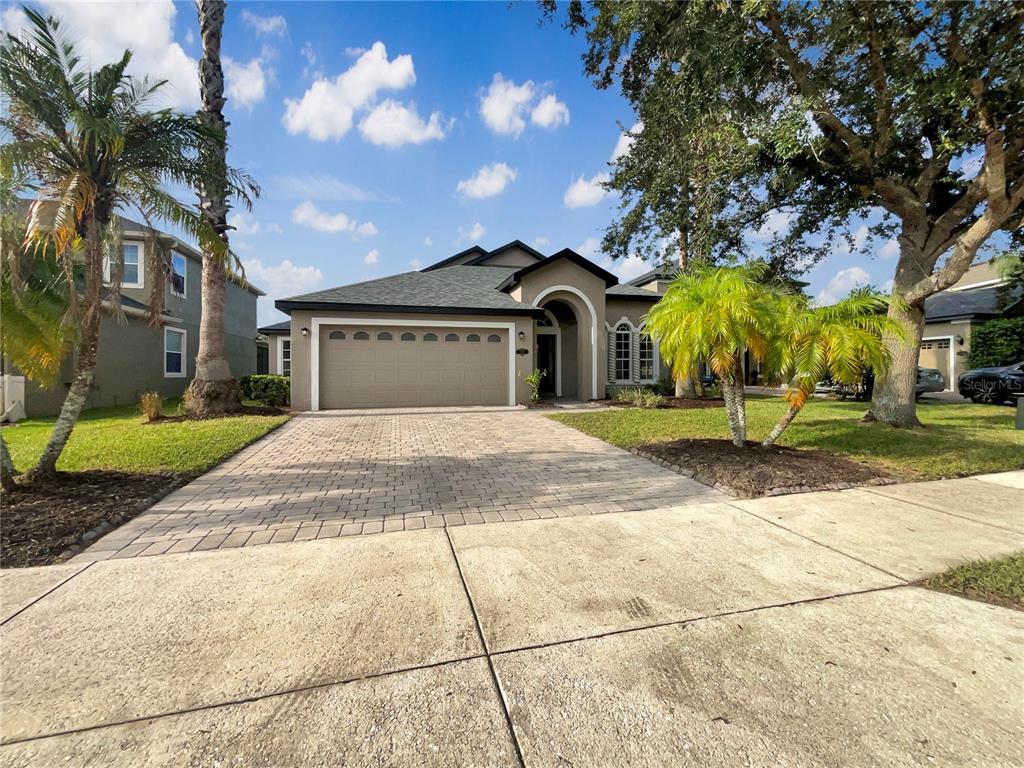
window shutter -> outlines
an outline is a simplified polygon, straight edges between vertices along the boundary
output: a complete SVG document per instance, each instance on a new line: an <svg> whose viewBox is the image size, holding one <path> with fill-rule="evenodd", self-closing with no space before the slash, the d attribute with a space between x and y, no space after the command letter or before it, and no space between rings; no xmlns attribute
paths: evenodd
<svg viewBox="0 0 1024 768"><path fill-rule="evenodd" d="M609 384L615 384L615 330L613 329L608 332L607 357L607 380Z"/></svg>
<svg viewBox="0 0 1024 768"><path fill-rule="evenodd" d="M639 350L639 341L640 334L636 331L632 331L631 336L631 345L630 349L631 353L631 380L635 383L640 383Z"/></svg>

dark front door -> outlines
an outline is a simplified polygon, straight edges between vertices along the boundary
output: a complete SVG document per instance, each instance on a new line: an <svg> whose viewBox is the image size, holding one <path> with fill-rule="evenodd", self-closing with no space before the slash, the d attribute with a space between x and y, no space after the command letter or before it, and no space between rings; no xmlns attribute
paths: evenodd
<svg viewBox="0 0 1024 768"><path fill-rule="evenodd" d="M552 334L537 334L537 368L545 372L545 376L541 379L540 390L542 395L554 395L556 390L556 336Z"/></svg>

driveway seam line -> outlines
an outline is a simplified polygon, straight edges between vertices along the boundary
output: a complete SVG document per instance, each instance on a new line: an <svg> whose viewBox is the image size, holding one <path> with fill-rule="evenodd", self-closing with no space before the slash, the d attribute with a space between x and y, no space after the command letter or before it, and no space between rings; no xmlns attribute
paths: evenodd
<svg viewBox="0 0 1024 768"><path fill-rule="evenodd" d="M855 561L891 577L897 579L905 584L912 584L911 580L905 578L860 558L845 552L825 543L788 528L777 522L750 511L731 502L726 502L735 508L757 519L777 527L785 531L817 545Z"/></svg>
<svg viewBox="0 0 1024 768"><path fill-rule="evenodd" d="M880 497L892 501L901 502L913 505L929 511L973 522L1013 533L1024 533L1024 530L1013 528L995 523L978 519L953 512L949 512L932 507L917 501L889 496L871 488L865 488L870 492ZM953 478L956 479L973 479L971 478Z"/></svg>
<svg viewBox="0 0 1024 768"><path fill-rule="evenodd" d="M81 568L21 608L2 622L0 622L0 627L4 626L28 609L61 587L93 566L98 561L93 561L85 565Z"/></svg>
<svg viewBox="0 0 1024 768"><path fill-rule="evenodd" d="M485 653L472 655L362 675L354 677L328 681L225 701L189 707L105 723L87 726L0 742L0 747L4 747L29 742L84 733L92 731L168 718L234 706L252 703L287 695L307 692L385 678L390 676L431 669L486 658Z"/></svg>
<svg viewBox="0 0 1024 768"><path fill-rule="evenodd" d="M489 647L481 625L477 611L453 542L451 538L449 528L445 526L445 535L470 608L491 676L493 684L502 708L510 738L513 744L519 765L525 767L526 763L516 734L506 698L493 664Z"/></svg>
<svg viewBox="0 0 1024 768"><path fill-rule="evenodd" d="M492 656L499 656L560 646L674 626L683 626L710 620L739 616L769 610L793 607L849 597L910 588L918 588L913 584L904 583L891 585L773 604L765 605L691 618L660 622L641 626L610 630L594 634L495 651Z"/></svg>

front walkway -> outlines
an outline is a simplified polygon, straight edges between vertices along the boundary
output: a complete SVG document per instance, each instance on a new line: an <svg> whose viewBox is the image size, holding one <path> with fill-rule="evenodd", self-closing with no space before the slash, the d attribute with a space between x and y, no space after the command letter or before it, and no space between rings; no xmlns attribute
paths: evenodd
<svg viewBox="0 0 1024 768"><path fill-rule="evenodd" d="M573 429L519 408L426 409L333 411L303 414L200 478L166 497L145 513L105 537L75 558L74 562L197 551L382 532L640 510L726 499L725 495Z"/></svg>
<svg viewBox="0 0 1024 768"><path fill-rule="evenodd" d="M502 525L482 525L0 572L2 700L0 763L13 768L54 765L455 766L1019 765L1024 749L1020 693L1024 688L1024 613L909 586L908 581L972 558L1024 549L1024 471L979 479L758 500Z"/></svg>

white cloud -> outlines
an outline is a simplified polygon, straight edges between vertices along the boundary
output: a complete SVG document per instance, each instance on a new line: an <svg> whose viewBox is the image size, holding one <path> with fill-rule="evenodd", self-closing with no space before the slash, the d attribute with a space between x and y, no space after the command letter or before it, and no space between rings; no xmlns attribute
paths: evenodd
<svg viewBox="0 0 1024 768"><path fill-rule="evenodd" d="M531 122L545 128L555 128L561 125L567 125L570 121L570 114L566 104L558 100L554 94L548 94L542 98L532 111L531 116Z"/></svg>
<svg viewBox="0 0 1024 768"><path fill-rule="evenodd" d="M432 238L430 236L426 236L423 241L425 246L430 248L433 244Z"/></svg>
<svg viewBox="0 0 1024 768"><path fill-rule="evenodd" d="M577 253L589 259L593 259L600 254L600 239L593 237L588 237L581 244L574 249Z"/></svg>
<svg viewBox="0 0 1024 768"><path fill-rule="evenodd" d="M610 157L609 162L614 163L629 152L633 145L636 139L636 134L640 133L643 129L643 125L642 121L637 121L628 132L625 132L620 135Z"/></svg>
<svg viewBox="0 0 1024 768"><path fill-rule="evenodd" d="M269 264L264 265L260 259L242 260L246 278L255 285L268 293L267 297L260 297L258 301L259 325L271 322L276 313L273 307L274 299L287 297L309 292L319 287L323 278L321 271L314 266L299 266L287 259L276 265Z"/></svg>
<svg viewBox="0 0 1024 768"><path fill-rule="evenodd" d="M262 233L273 234L283 234L282 228L275 223L263 225L250 214L242 212L237 212L228 217L228 222L229 226L233 227L236 234L240 236L248 236Z"/></svg>
<svg viewBox="0 0 1024 768"><path fill-rule="evenodd" d="M331 175L318 173L304 173L281 176L274 176L268 188L275 194L288 198L297 198L309 200L337 202L397 202L397 199L380 195L363 189Z"/></svg>
<svg viewBox="0 0 1024 768"><path fill-rule="evenodd" d="M229 57L225 56L222 60L226 84L225 89L225 95L243 108L251 111L252 107L265 98L267 75L262 62L259 58L254 58L246 64L242 64Z"/></svg>
<svg viewBox="0 0 1024 768"><path fill-rule="evenodd" d="M543 236L537 236L532 243L533 247L539 250L548 246L550 246L551 241L547 237Z"/></svg>
<svg viewBox="0 0 1024 768"><path fill-rule="evenodd" d="M412 57L408 55L399 55L389 62L384 44L377 41L369 50L362 54L352 66L331 80L322 77L315 80L299 100L285 99L286 110L282 121L290 134L304 133L316 141L342 138L352 126L354 113L366 107L381 90L402 90L416 81Z"/></svg>
<svg viewBox="0 0 1024 768"><path fill-rule="evenodd" d="M846 269L840 270L818 294L815 299L817 305L822 306L834 304L850 293L853 289L867 285L870 281L870 276L864 269L855 266Z"/></svg>
<svg viewBox="0 0 1024 768"><path fill-rule="evenodd" d="M623 259L615 260L606 259L603 265L606 269L617 275L621 281L625 282L635 278L651 269L650 263L635 255L630 255Z"/></svg>
<svg viewBox="0 0 1024 768"><path fill-rule="evenodd" d="M331 234L347 232L355 236L369 237L378 233L376 226L371 222L360 222L343 213L331 214L321 211L310 201L305 201L293 210L292 221L296 223L310 228L316 231Z"/></svg>
<svg viewBox="0 0 1024 768"><path fill-rule="evenodd" d="M417 270L421 267L421 263L419 259L412 259L409 263L409 265L412 269Z"/></svg>
<svg viewBox="0 0 1024 768"><path fill-rule="evenodd" d="M877 255L881 258L889 259L898 257L900 253L900 247L898 241L894 239L890 239L880 248Z"/></svg>
<svg viewBox="0 0 1024 768"><path fill-rule="evenodd" d="M247 9L243 9L241 14L243 21L255 31L258 35L271 35L282 36L287 33L287 23L283 16L278 15L268 16L262 16L251 12Z"/></svg>
<svg viewBox="0 0 1024 768"><path fill-rule="evenodd" d="M354 58L360 56L365 53L368 49L361 47L347 47L343 50L346 55Z"/></svg>
<svg viewBox="0 0 1024 768"><path fill-rule="evenodd" d="M481 98L480 113L486 125L495 133L519 138L525 127L525 115L535 96L535 89L532 80L517 86L513 81L504 79L500 73L496 73L491 84Z"/></svg>
<svg viewBox="0 0 1024 768"><path fill-rule="evenodd" d="M610 179L610 175L606 173L600 173L588 179L582 176L574 180L567 189L563 198L565 207L572 209L596 205L604 198L607 192L601 185Z"/></svg>
<svg viewBox="0 0 1024 768"><path fill-rule="evenodd" d="M869 237L869 231L868 226L864 224L854 231L849 237L843 236L838 239L833 243L832 254L837 255L846 255L860 253L863 251Z"/></svg>
<svg viewBox="0 0 1024 768"><path fill-rule="evenodd" d="M200 103L197 60L187 55L181 45L175 41L173 32L176 7L171 0L93 3L76 3L45 0L42 4L45 11L61 19L65 30L72 32L76 47L84 66L96 68L120 59L126 49L131 49L134 54L126 72L135 77L147 76L152 80L168 80L153 105L194 110ZM9 24L20 26L17 17L7 9L2 16L5 27ZM186 12L192 11L191 21L196 21L190 5L181 5Z"/></svg>
<svg viewBox="0 0 1024 768"><path fill-rule="evenodd" d="M362 260L364 264L369 265L373 265L378 263L379 259L379 251L376 249L371 249Z"/></svg>
<svg viewBox="0 0 1024 768"><path fill-rule="evenodd" d="M476 222L467 230L460 226L458 232L457 242L471 241L478 242L486 234L486 230L481 223Z"/></svg>
<svg viewBox="0 0 1024 768"><path fill-rule="evenodd" d="M889 278L883 283L882 288L883 293L891 293L894 283L894 278Z"/></svg>
<svg viewBox="0 0 1024 768"><path fill-rule="evenodd" d="M478 199L490 197L500 194L506 186L517 178L517 170L502 162L482 166L472 177L459 181L456 187L457 191L471 198Z"/></svg>
<svg viewBox="0 0 1024 768"><path fill-rule="evenodd" d="M416 111L415 105L406 106L393 100L387 100L377 106L360 122L359 129L361 134L366 141L379 146L396 147L406 144L420 144L430 140L439 140L445 137L445 121L440 112L432 113L428 121L424 121Z"/></svg>
<svg viewBox="0 0 1024 768"><path fill-rule="evenodd" d="M765 219L761 226L755 231L754 235L757 239L766 240L770 240L778 235L782 235L788 232L793 221L796 217L796 214L790 211L776 210L770 213Z"/></svg>

